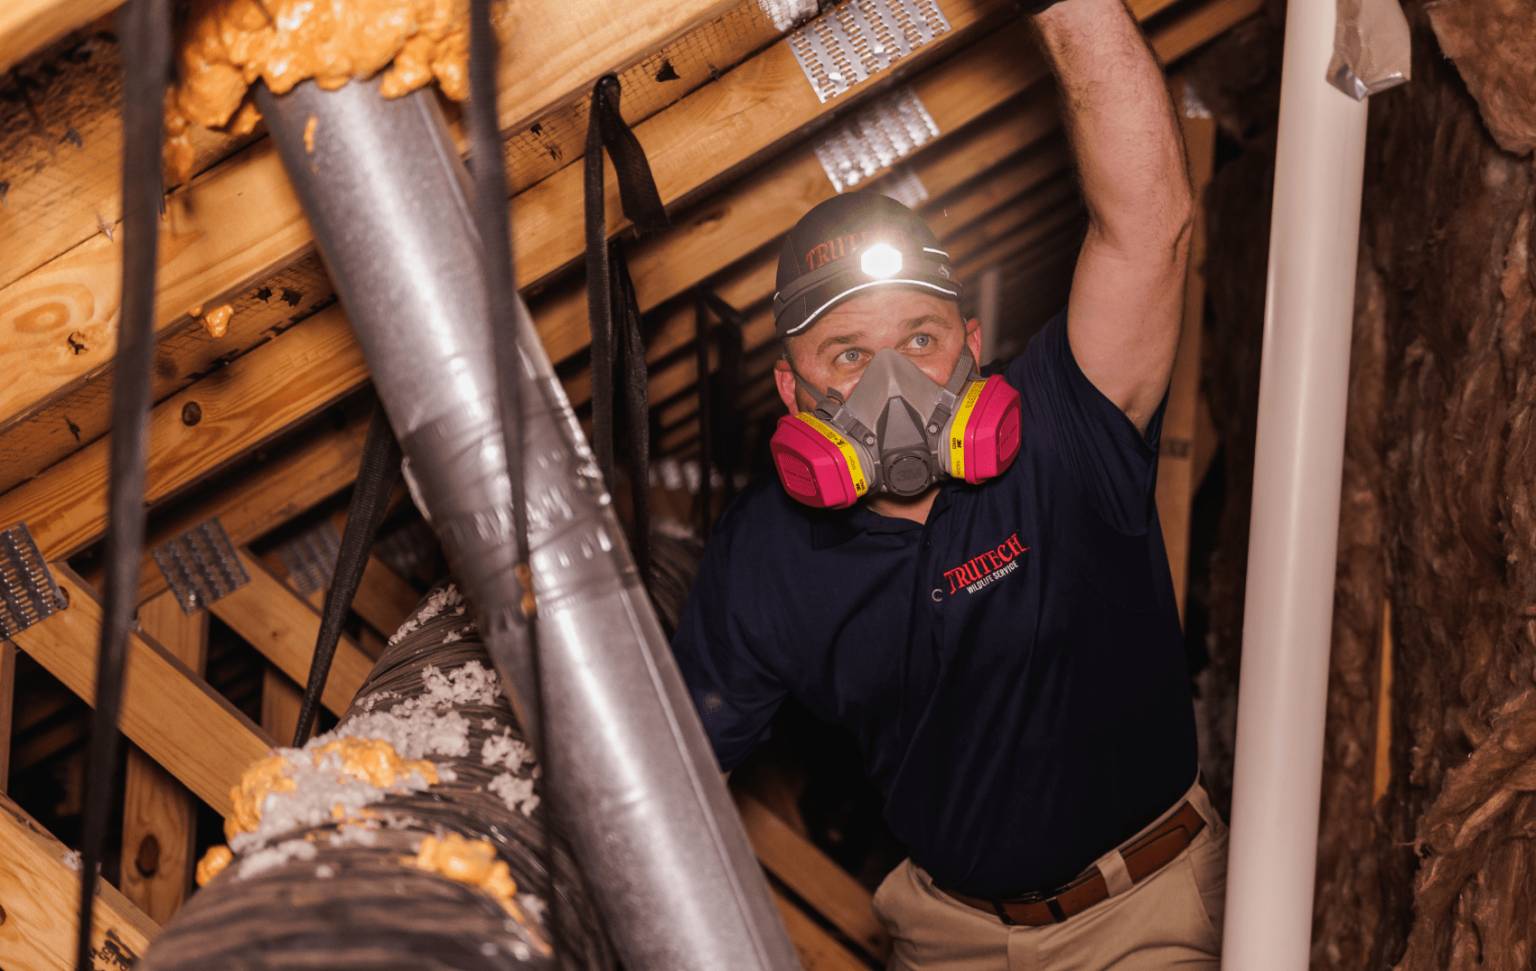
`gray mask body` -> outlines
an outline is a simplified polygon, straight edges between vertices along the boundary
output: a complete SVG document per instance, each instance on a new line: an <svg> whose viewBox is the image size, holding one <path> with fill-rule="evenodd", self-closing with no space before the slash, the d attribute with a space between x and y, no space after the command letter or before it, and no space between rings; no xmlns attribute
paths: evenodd
<svg viewBox="0 0 1536 971"><path fill-rule="evenodd" d="M816 391L796 373L797 382L816 400L815 415L835 427L858 450L874 491L883 491L902 497L920 495L949 470L943 451L947 429L962 391L971 380L980 380L972 354L966 345L947 383L941 386L897 350L886 348L877 352L846 400L830 387L825 394Z"/></svg>

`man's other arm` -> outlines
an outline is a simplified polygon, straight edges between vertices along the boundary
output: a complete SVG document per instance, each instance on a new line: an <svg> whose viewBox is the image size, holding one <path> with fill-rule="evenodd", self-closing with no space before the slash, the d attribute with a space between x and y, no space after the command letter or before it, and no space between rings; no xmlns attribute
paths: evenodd
<svg viewBox="0 0 1536 971"><path fill-rule="evenodd" d="M1062 89L1064 114L1089 215L1087 234L1075 270L1068 306L1068 339L1075 358L1087 378L1143 431L1166 391L1178 342L1193 208L1182 139L1162 71L1122 0L1063 0L1034 18Z"/></svg>

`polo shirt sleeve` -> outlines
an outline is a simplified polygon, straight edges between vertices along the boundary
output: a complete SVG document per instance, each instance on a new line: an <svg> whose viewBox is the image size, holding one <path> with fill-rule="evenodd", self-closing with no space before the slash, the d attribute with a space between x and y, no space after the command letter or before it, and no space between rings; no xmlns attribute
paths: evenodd
<svg viewBox="0 0 1536 971"><path fill-rule="evenodd" d="M1064 308L1032 339L1023 354L1009 364L1004 375L1021 394L1023 449L1052 455L1071 476L1091 507L1109 526L1126 535L1140 535L1148 529L1154 517L1158 446L1167 393L1142 434L1130 419L1085 376L1069 347Z"/></svg>
<svg viewBox="0 0 1536 971"><path fill-rule="evenodd" d="M752 635L751 594L755 588L754 578L747 575L749 563L731 555L740 538L727 533L718 533L709 544L672 641L672 650L723 772L736 767L768 733L769 721L787 693L786 687L760 660Z"/></svg>

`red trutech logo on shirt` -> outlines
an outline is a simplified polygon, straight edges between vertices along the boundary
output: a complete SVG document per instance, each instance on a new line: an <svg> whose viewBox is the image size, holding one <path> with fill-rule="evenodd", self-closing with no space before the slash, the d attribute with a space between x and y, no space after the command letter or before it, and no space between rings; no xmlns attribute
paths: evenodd
<svg viewBox="0 0 1536 971"><path fill-rule="evenodd" d="M951 596L962 588L968 593L975 593L1018 568L1016 559L1031 548L1021 546L1015 532L996 548L982 553L958 567L944 572L944 576L949 580Z"/></svg>

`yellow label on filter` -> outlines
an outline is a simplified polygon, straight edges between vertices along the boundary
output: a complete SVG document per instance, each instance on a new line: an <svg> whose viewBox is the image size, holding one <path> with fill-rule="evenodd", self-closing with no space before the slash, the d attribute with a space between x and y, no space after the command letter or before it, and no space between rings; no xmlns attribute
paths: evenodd
<svg viewBox="0 0 1536 971"><path fill-rule="evenodd" d="M966 428L986 382L976 381L970 383L959 403L952 421L949 437L950 459L950 474L956 478L964 478L964 444Z"/></svg>
<svg viewBox="0 0 1536 971"><path fill-rule="evenodd" d="M844 457L850 472L856 496L863 496L868 490L869 486L854 446L830 425L807 412L801 411L795 416L832 442L837 447Z"/></svg>

